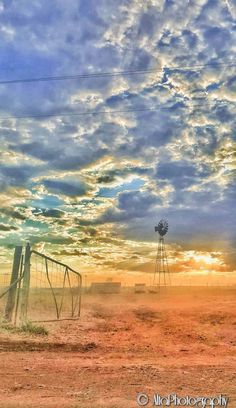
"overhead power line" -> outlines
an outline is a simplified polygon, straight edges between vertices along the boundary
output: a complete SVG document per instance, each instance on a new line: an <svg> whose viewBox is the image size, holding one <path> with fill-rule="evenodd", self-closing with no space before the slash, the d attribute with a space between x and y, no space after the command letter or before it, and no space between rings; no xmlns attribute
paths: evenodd
<svg viewBox="0 0 236 408"><path fill-rule="evenodd" d="M217 62L211 62L203 64L199 64L187 66L169 66L171 67L166 66L161 68L146 69L140 70L131 70L108 72L100 72L79 74L69 75L53 76L49 76L34 78L24 78L8 80L0 80L0 85L23 83L41 82L73 80L84 79L111 77L128 76L145 74L159 72L163 72L164 69L173 70L198 70L210 66L214 67L214 63L217 66L228 67L232 67L236 66L236 61L222 62L215 61Z"/></svg>
<svg viewBox="0 0 236 408"><path fill-rule="evenodd" d="M56 118L64 117L68 116L69 117L73 116L77 117L91 115L110 114L139 112L152 111L154 112L158 110L169 110L176 108L180 109L193 108L193 109L198 108L204 108L203 102L200 104L184 105L174 106L177 104L170 106L164 106L160 105L155 107L149 108L138 108L134 109L116 110L93 111L79 112L66 112L58 114L51 114L47 113L43 114L23 115L0 116L0 120L21 119L35 119L55 117ZM227 100L217 103L219 104L214 106L217 107L223 106L228 104ZM214 104L213 100L210 104Z"/></svg>

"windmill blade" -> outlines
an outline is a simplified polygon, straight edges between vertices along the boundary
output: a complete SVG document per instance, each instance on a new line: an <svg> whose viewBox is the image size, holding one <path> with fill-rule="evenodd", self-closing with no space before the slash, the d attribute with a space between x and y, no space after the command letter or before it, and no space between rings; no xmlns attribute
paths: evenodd
<svg viewBox="0 0 236 408"><path fill-rule="evenodd" d="M168 231L168 221L163 219L161 220L160 220L157 227L155 227L155 231L159 233L161 235L159 236L164 236Z"/></svg>

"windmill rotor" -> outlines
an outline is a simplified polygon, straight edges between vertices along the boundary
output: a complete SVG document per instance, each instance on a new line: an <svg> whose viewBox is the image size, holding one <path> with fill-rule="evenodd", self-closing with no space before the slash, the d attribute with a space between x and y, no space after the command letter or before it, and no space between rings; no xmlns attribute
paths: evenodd
<svg viewBox="0 0 236 408"><path fill-rule="evenodd" d="M168 223L168 221L164 219L161 219L158 224L155 228L155 231L159 233L160 236L163 236L167 234L169 226Z"/></svg>

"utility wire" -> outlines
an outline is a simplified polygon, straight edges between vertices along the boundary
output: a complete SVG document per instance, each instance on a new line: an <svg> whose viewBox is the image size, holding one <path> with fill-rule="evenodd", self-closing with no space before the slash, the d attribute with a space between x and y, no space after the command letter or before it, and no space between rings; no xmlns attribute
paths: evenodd
<svg viewBox="0 0 236 408"><path fill-rule="evenodd" d="M108 110L100 111L96 111L74 112L66 112L58 114L51 114L47 113L43 114L25 115L0 116L0 120L19 119L36 119L45 118L56 117L77 116L77 117L90 115L109 114L123 113L138 112L152 111L154 112L158 110L167 110L172 111L170 110L174 108L178 109L191 108L195 109L196 108L204 108L204 106L201 102L201 104L186 105L174 106L177 104L170 106L164 106L160 105L155 107L149 108L141 108L121 110L116 110L106 111ZM222 101L214 107L221 107L229 103L226 101Z"/></svg>
<svg viewBox="0 0 236 408"><path fill-rule="evenodd" d="M70 75L54 76L49 76L34 78L27 78L7 80L0 80L0 85L23 83L41 82L56 81L73 80L91 78L115 77L124 76L128 76L145 74L150 73L161 72L165 69L172 70L198 70L216 64L216 66L228 67L232 67L236 66L236 61L222 62L211 62L207 63L188 66L177 66L158 68L138 70L132 70L109 72L104 72L90 73Z"/></svg>

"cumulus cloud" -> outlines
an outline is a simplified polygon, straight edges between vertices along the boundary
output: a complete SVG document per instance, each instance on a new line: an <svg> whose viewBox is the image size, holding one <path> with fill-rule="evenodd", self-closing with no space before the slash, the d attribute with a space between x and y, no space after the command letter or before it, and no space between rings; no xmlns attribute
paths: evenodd
<svg viewBox="0 0 236 408"><path fill-rule="evenodd" d="M43 182L44 186L50 191L58 193L64 195L74 197L85 195L88 189L88 186L87 186L82 182L78 180L56 179L44 179Z"/></svg>
<svg viewBox="0 0 236 408"><path fill-rule="evenodd" d="M101 255L112 245L111 261L113 266L123 240L118 244L106 241L116 239L116 234L127 240L153 241L153 225L158 217L167 216L172 226L172 239L186 246L209 245L209 236L213 247L231 247L235 241L235 102L236 82L235 71L236 9L232 0L169 1L161 0L108 2L104 0L82 2L61 1L21 2L20 9L16 2L0 2L1 33L2 37L0 79L6 80L92 73L133 71L132 75L104 76L61 81L43 81L0 84L0 115L0 138L2 151L0 157L0 224L2 245L8 245L27 238L36 243L46 242L46 250L66 256L79 256L80 251L73 245L91 245L96 252L100 247ZM147 270L150 258L139 263ZM48 117L26 117L52 114ZM127 267L121 259L120 268ZM20 119L13 116L27 116ZM233 258L229 256L231 267Z"/></svg>
<svg viewBox="0 0 236 408"><path fill-rule="evenodd" d="M0 230L3 231L14 231L18 229L17 227L9 225L1 224L0 225Z"/></svg>

